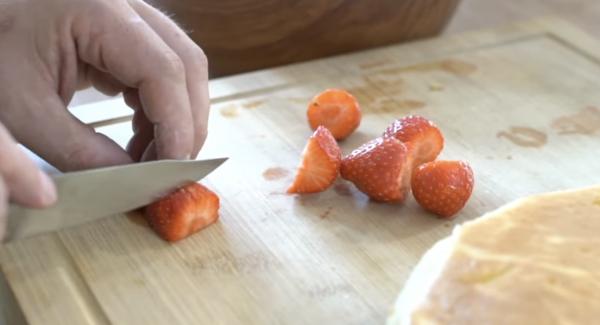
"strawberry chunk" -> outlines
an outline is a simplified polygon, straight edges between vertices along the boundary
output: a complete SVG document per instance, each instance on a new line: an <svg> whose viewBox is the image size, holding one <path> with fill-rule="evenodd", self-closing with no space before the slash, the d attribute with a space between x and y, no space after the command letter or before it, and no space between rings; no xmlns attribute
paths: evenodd
<svg viewBox="0 0 600 325"><path fill-rule="evenodd" d="M406 198L410 185L410 180L411 164L409 159L407 146L398 140L392 137L381 137L364 144L342 160L341 172L341 176L347 180L353 182L358 189L369 196L372 200L383 202L403 202Z"/></svg>
<svg viewBox="0 0 600 325"><path fill-rule="evenodd" d="M393 137L404 143L408 144L411 149L411 155L413 159L413 169L424 163L435 160L444 147L444 138L439 128L432 122L423 117L411 115L394 121L384 132L384 137Z"/></svg>
<svg viewBox="0 0 600 325"><path fill-rule="evenodd" d="M309 138L308 142L303 151L302 160L293 183L287 190L288 193L314 193L323 191L332 185L339 173L341 161L341 151L336 141L330 131L323 126L319 126L312 136Z"/></svg>
<svg viewBox="0 0 600 325"><path fill-rule="evenodd" d="M307 115L308 121L312 129L316 130L318 126L323 126L330 130L336 140L342 140L349 136L359 125L361 120L361 111L358 102L355 97L345 90L337 89L327 89L314 97L309 104L307 111Z"/></svg>
<svg viewBox="0 0 600 325"><path fill-rule="evenodd" d="M178 189L172 193L157 201L151 204L145 208L145 218L153 230L163 239L172 242L178 241L191 235L207 227L218 219L218 212L220 205L219 197L214 193L201 184L195 183L191 183Z"/></svg>
<svg viewBox="0 0 600 325"><path fill-rule="evenodd" d="M413 194L417 202L425 209L444 218L450 218L460 211L464 206L471 195L474 184L474 179L472 169L467 163L460 161L436 161L422 164L413 172L411 184Z"/></svg>

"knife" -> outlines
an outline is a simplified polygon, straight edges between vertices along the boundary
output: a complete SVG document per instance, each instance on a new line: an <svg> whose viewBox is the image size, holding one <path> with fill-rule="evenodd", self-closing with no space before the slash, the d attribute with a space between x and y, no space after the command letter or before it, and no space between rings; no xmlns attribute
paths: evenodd
<svg viewBox="0 0 600 325"><path fill-rule="evenodd" d="M43 209L33 209L11 204L9 208L6 238L6 242L38 234L75 226L119 213L129 211L146 205L165 195L188 182L200 180L221 165L228 158L221 158L211 160L185 161L163 160L89 170L62 174L53 177L56 185L58 196L57 202L51 207Z"/></svg>

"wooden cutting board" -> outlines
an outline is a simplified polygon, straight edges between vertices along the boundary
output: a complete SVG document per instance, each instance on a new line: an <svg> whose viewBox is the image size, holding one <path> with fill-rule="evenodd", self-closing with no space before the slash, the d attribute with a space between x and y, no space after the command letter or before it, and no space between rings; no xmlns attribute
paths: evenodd
<svg viewBox="0 0 600 325"><path fill-rule="evenodd" d="M175 245L163 242L135 217L118 215L91 224L13 243L0 249L2 270L29 324L332 324L382 323L410 271L424 251L458 224L526 194L597 184L600 180L600 46L593 39L558 20L544 19L510 27L385 48L212 81L211 86L213 102L209 138L201 158L227 156L231 159L204 181L222 197L221 222ZM306 140L311 134L305 119L306 103L316 92L328 87L346 87L358 97L365 115L358 132L340 145L345 153L379 134L395 118L409 114L419 114L433 119L443 130L447 141L442 159L463 159L471 162L477 178L474 194L465 209L452 221L441 221L422 211L411 198L404 206L371 203L350 185L340 181L328 192L300 197L282 194L291 180ZM128 123L95 122L99 129L123 144L130 134ZM113 122L125 120L117 115Z"/></svg>

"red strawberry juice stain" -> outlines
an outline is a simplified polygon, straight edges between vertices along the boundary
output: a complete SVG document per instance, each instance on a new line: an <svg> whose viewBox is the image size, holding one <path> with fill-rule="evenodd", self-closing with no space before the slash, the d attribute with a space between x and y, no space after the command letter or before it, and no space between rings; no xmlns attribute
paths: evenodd
<svg viewBox="0 0 600 325"><path fill-rule="evenodd" d="M272 167L265 170L262 175L265 180L269 181L273 181L278 180L284 178L289 175L289 171L283 168L279 167Z"/></svg>
<svg viewBox="0 0 600 325"><path fill-rule="evenodd" d="M600 111L597 107L589 106L573 114L560 117L554 120L551 125L558 133L560 135L573 135L577 134L582 135L591 135L599 131L600 131Z"/></svg>
<svg viewBox="0 0 600 325"><path fill-rule="evenodd" d="M332 213L333 209L333 207L329 206L331 207L329 207L318 216L322 219L328 218L327 217Z"/></svg>
<svg viewBox="0 0 600 325"><path fill-rule="evenodd" d="M508 129L510 130L501 131L497 133L497 138L505 138L510 141L514 144L523 147L540 147L544 146L547 142L547 136L544 132L528 127L513 126Z"/></svg>

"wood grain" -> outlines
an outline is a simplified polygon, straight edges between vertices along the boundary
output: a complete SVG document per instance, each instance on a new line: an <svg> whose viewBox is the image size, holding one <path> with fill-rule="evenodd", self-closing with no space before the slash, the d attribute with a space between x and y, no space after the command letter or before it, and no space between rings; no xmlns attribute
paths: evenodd
<svg viewBox="0 0 600 325"><path fill-rule="evenodd" d="M191 38L203 48L209 58L211 77L220 76L317 58L434 35L440 32L451 16L459 0L378 0L362 1L340 0L300 1L282 1L224 0L220 1L202 0L154 0L149 2L169 13L185 28L190 31Z"/></svg>
<svg viewBox="0 0 600 325"><path fill-rule="evenodd" d="M0 250L1 267L30 324L139 324L247 323L260 324L382 323L410 271L425 250L459 224L524 195L600 183L596 165L600 144L600 123L597 114L600 103L600 46L591 37L558 20L539 20L525 24L384 48L211 81L213 104L208 141L200 158L230 156L229 161L203 181L223 198L220 222L178 244L167 244L156 237L149 228L124 216L114 216L91 224L9 244ZM473 197L454 221L440 221L421 210L411 198L404 206L374 204L352 186L340 180L331 190L320 194L300 197L284 195L310 131L304 118L308 99L325 87L351 88L363 106L364 118L358 132L340 144L345 153L379 134L392 119L408 114L421 114L434 120L444 131L447 142L442 159L465 159L472 164L477 179ZM131 133L127 122L97 128L124 145ZM537 140L536 134L544 134L544 142L536 146L522 145ZM268 176L276 169L278 177Z"/></svg>

